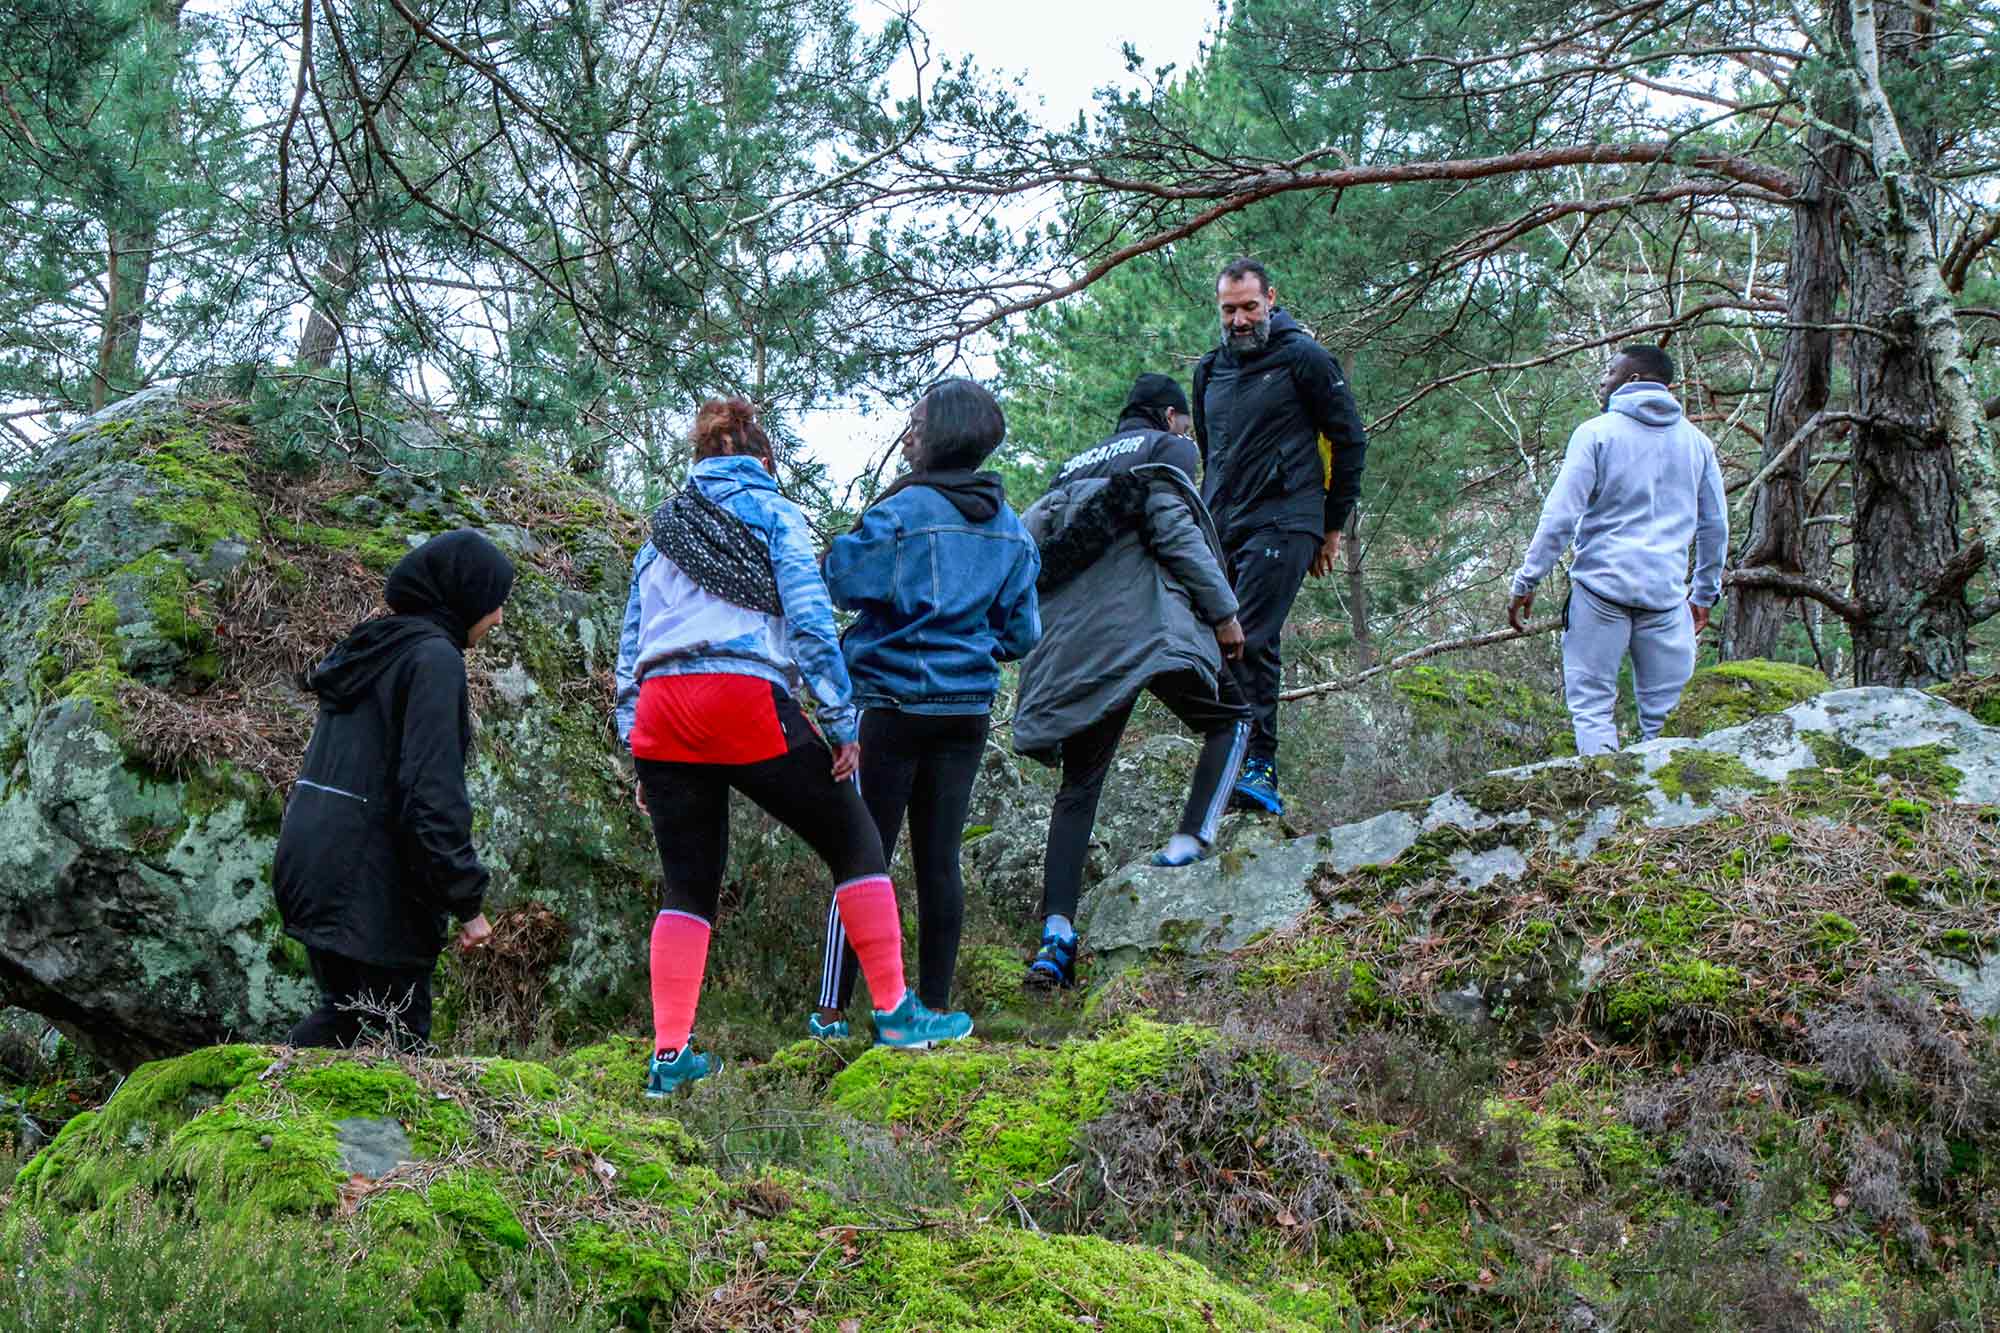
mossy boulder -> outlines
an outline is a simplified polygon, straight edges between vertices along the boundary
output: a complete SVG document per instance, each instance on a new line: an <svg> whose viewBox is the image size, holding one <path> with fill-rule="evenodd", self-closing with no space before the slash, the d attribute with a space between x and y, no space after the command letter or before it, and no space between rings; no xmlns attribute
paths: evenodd
<svg viewBox="0 0 2000 1333"><path fill-rule="evenodd" d="M1834 688L1831 681L1819 670L1799 664L1756 659L1723 662L1696 671L1684 690L1679 703L1667 719L1662 735L1674 737L1697 737L1745 722L1756 716L1779 712Z"/></svg>
<svg viewBox="0 0 2000 1333"><path fill-rule="evenodd" d="M1632 830L1701 824L1722 817L1742 803L1782 788L1830 808L1904 782L1944 800L1975 806L2000 801L2000 731L1924 692L1875 687L1817 694L1803 703L1697 739L1661 738L1609 756L1560 759L1494 773L1433 798L1320 833L1286 839L1262 830L1196 866L1167 870L1134 863L1088 892L1079 913L1086 940L1120 966L1147 952L1201 953L1235 949L1316 909L1336 880L1346 886L1333 896L1335 910L1356 911L1440 877L1472 890L1523 880L1540 857L1587 858L1605 841ZM1364 901L1353 897L1356 885L1369 886Z"/></svg>
<svg viewBox="0 0 2000 1333"><path fill-rule="evenodd" d="M965 1207L935 1209L906 1224L891 1224L806 1175L773 1169L726 1177L678 1122L638 1097L643 1064L628 1060L595 1088L530 1062L398 1059L238 1045L206 1049L140 1067L103 1108L77 1118L19 1173L0 1231L32 1224L57 1239L112 1217L134 1197L178 1199L189 1226L242 1238L305 1218L341 1232L353 1269L404 1303L388 1315L398 1328L452 1323L504 1276L518 1298L523 1284L546 1283L550 1292L588 1293L587 1310L627 1326L657 1326L741 1299L746 1326L834 1327L849 1319L870 1330L1017 1329L1066 1326L1080 1312L1104 1326L1196 1331L1218 1327L1303 1328L1230 1280L1183 1256L1089 1235L1041 1235ZM1175 1041L1139 1029L1065 1063L1083 1089L1143 1078ZM352 1126L397 1126L410 1144L408 1159L378 1174L352 1171L344 1156ZM963 1068L894 1052L871 1058L872 1077L965 1086ZM1061 1160L1068 1136L1054 1131L995 1162Z"/></svg>
<svg viewBox="0 0 2000 1333"><path fill-rule="evenodd" d="M622 1014L636 988L633 950L657 870L648 830L631 806L608 729L609 686L635 521L579 482L512 461L484 483L453 486L390 469L377 475L330 466L308 474L277 470L246 405L182 400L156 389L82 422L42 453L35 472L0 501L0 999L45 1014L81 1045L119 1068L229 1036L276 1037L311 1003L303 953L280 933L268 880L282 797L311 729L312 703L290 680L377 606L383 574L396 559L437 530L477 526L514 554L520 573L504 625L469 658L477 737L469 769L478 847L494 874L489 916L534 899L561 918L567 942L546 964L548 1008L560 1019Z"/></svg>

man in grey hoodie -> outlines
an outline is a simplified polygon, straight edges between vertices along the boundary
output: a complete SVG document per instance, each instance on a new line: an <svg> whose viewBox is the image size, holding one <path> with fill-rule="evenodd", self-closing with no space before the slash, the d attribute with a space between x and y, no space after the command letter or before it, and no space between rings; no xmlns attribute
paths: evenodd
<svg viewBox="0 0 2000 1333"><path fill-rule="evenodd" d="M1599 391L1607 410L1576 429L1522 566L1513 581L1509 620L1516 630L1525 628L1538 584L1573 540L1575 548L1563 643L1565 690L1579 754L1590 755L1619 748L1613 713L1621 661L1631 654L1642 740L1657 736L1693 671L1696 638L1718 597L1728 533L1725 497L1714 445L1686 419L1681 404L1668 390L1675 380L1673 362L1659 346L1636 345L1623 348L1606 369ZM1689 543L1695 548L1692 584L1688 577Z"/></svg>

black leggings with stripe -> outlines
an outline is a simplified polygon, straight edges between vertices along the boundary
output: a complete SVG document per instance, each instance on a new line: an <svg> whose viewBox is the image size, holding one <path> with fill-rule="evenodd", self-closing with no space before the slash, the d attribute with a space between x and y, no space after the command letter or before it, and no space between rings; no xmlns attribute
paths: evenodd
<svg viewBox="0 0 2000 1333"><path fill-rule="evenodd" d="M892 856L906 813L909 820L918 909L918 997L925 1006L941 1011L948 1009L962 927L964 898L959 856L973 783L981 760L989 726L987 714L935 715L872 708L863 714L861 725L861 794L886 855ZM818 1006L843 1011L851 1001L858 965L834 906L829 909Z"/></svg>

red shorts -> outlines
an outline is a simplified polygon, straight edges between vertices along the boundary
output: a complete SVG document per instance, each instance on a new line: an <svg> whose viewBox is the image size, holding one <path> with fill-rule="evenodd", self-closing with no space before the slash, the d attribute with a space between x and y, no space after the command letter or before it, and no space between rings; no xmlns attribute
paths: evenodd
<svg viewBox="0 0 2000 1333"><path fill-rule="evenodd" d="M818 735L787 692L768 681L748 675L718 673L653 676L642 683L629 745L635 758L664 762L735 765L756 763L779 757Z"/></svg>

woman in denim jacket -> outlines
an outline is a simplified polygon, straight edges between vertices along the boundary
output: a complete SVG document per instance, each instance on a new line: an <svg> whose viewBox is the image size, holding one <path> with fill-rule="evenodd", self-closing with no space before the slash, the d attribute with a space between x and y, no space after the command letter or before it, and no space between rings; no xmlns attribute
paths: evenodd
<svg viewBox="0 0 2000 1333"><path fill-rule="evenodd" d="M852 692L805 518L775 485L771 445L749 402L736 398L703 403L693 431L696 461L684 488L659 507L634 565L616 675L616 723L635 760L639 804L653 822L667 891L650 942L656 1049L648 1068L646 1095L660 1097L721 1067L689 1043L726 859L730 791L742 792L805 840L830 868L839 912L850 928L870 990L877 1044L917 1049L970 1034L967 1015L927 1010L905 985L898 906L879 838L852 780L859 763ZM801 696L813 702L817 726L800 709Z"/></svg>
<svg viewBox="0 0 2000 1333"><path fill-rule="evenodd" d="M973 784L985 744L1000 662L1022 658L1041 637L1037 600L1038 552L1005 499L999 476L976 470L1005 436L1004 414L990 393L970 380L954 379L938 384L913 409L902 447L910 468L865 511L851 532L834 540L822 566L834 604L860 614L841 641L861 720L861 793L890 859L906 812L919 899L919 1002L941 1010L950 998L964 914L959 852ZM821 989L808 1029L816 1037L844 1036L856 965L838 903L829 911Z"/></svg>

